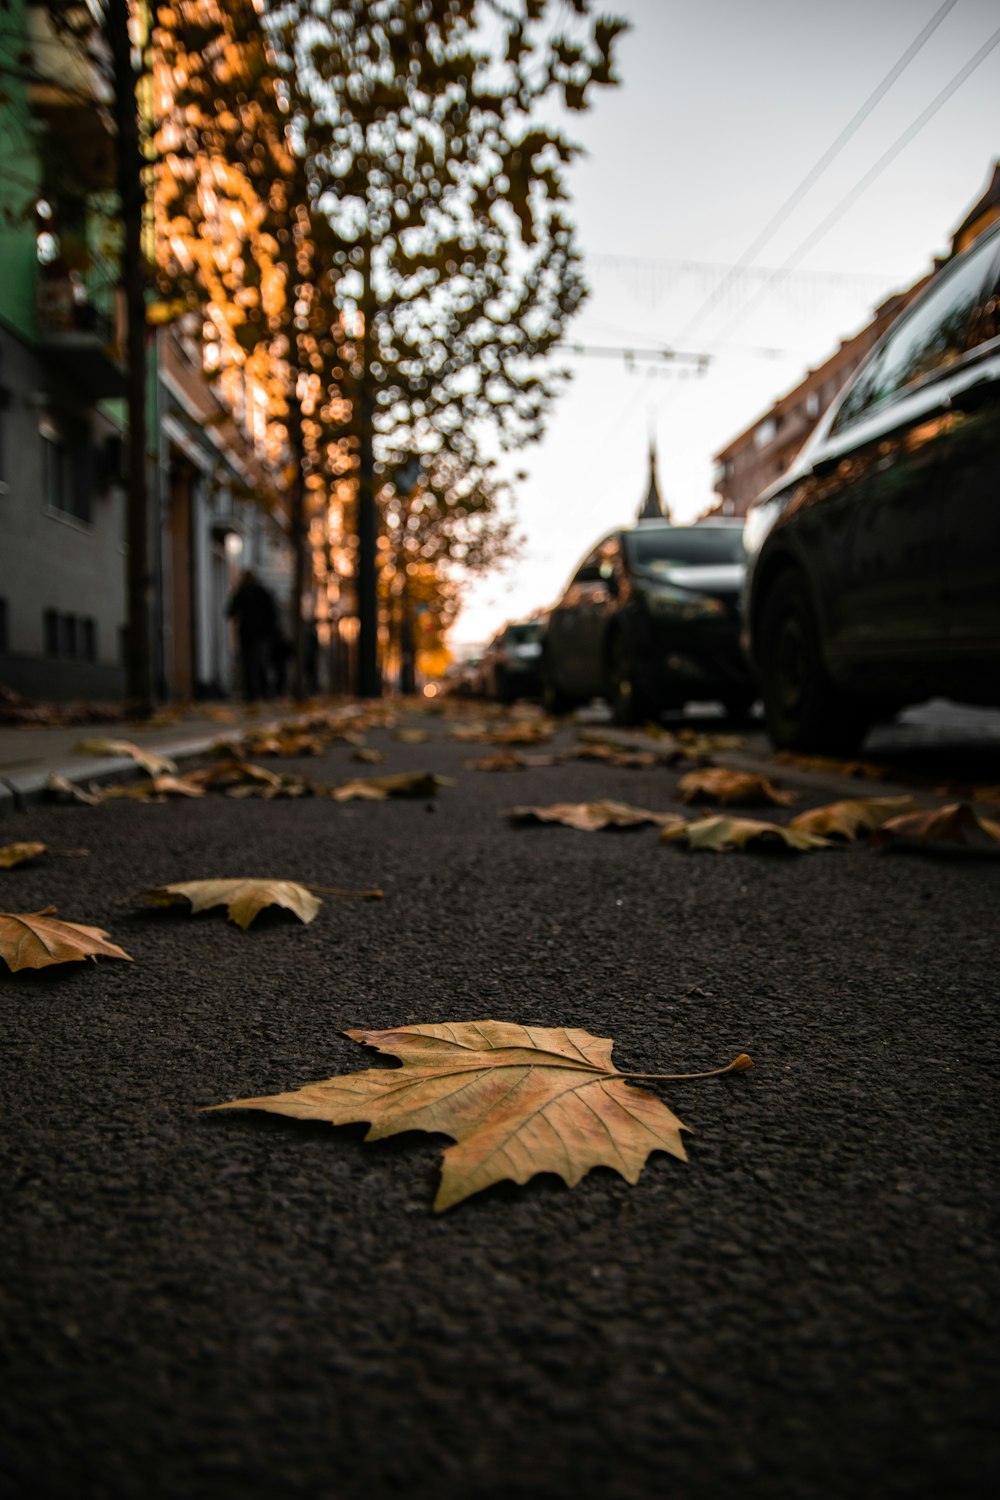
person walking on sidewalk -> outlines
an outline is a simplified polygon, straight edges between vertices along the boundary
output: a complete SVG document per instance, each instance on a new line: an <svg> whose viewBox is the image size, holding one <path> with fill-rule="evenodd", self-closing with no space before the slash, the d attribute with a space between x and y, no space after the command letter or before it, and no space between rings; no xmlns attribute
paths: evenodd
<svg viewBox="0 0 1000 1500"><path fill-rule="evenodd" d="M226 614L236 621L245 701L249 703L268 694L268 667L277 627L277 611L273 595L257 578L253 570L247 568L241 576L239 583L228 603Z"/></svg>

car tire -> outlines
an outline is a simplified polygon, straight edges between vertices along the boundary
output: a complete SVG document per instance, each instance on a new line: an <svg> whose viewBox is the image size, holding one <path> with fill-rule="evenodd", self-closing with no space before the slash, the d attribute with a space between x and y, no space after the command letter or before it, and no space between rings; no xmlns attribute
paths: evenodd
<svg viewBox="0 0 1000 1500"><path fill-rule="evenodd" d="M871 722L859 702L836 687L823 662L818 626L804 581L798 573L786 572L778 578L761 611L757 653L766 723L770 738L778 749L847 755L857 751Z"/></svg>
<svg viewBox="0 0 1000 1500"><path fill-rule="evenodd" d="M575 700L560 690L553 680L551 673L543 659L542 671L541 694L542 706L547 714L557 716L570 712L577 706Z"/></svg>
<svg viewBox="0 0 1000 1500"><path fill-rule="evenodd" d="M652 707L636 680L634 652L628 639L622 630L618 628L613 635L609 645L606 695L614 723L625 728L642 724L654 716Z"/></svg>

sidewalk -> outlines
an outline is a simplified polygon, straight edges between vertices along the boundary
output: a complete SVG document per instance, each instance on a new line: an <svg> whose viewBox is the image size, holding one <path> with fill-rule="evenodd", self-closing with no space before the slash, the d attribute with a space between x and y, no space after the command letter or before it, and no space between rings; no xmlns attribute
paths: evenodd
<svg viewBox="0 0 1000 1500"><path fill-rule="evenodd" d="M81 753L76 746L90 740L128 741L179 761L205 754L220 740L239 738L245 732L296 716L296 710L288 700L276 700L253 706L227 705L213 713L195 708L169 723L162 722L149 726L129 722L82 724L68 726L0 725L0 818L44 798L49 776L58 776L77 784L142 774L132 757Z"/></svg>

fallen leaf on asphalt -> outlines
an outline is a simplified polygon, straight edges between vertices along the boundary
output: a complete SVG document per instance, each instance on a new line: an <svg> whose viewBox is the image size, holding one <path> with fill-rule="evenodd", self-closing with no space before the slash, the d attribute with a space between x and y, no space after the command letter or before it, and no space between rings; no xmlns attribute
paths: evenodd
<svg viewBox="0 0 1000 1500"><path fill-rule="evenodd" d="M244 744L247 754L291 758L321 755L323 751L323 744L317 736L300 730L288 731L283 730L275 733L250 736L245 739Z"/></svg>
<svg viewBox="0 0 1000 1500"><path fill-rule="evenodd" d="M453 739L463 742L477 742L501 745L521 745L545 743L551 739L556 727L554 721L547 719L526 719L521 722L495 726L481 725L452 730Z"/></svg>
<svg viewBox="0 0 1000 1500"><path fill-rule="evenodd" d="M884 823L872 835L872 844L879 846L895 846L934 852L1000 853L1000 823L979 817L966 803L954 803L940 808L899 816Z"/></svg>
<svg viewBox="0 0 1000 1500"><path fill-rule="evenodd" d="M333 788L331 795L335 801L357 800L384 800L388 798L419 798L436 796L439 787L455 784L449 779L426 772L394 774L370 778L357 778Z"/></svg>
<svg viewBox="0 0 1000 1500"><path fill-rule="evenodd" d="M377 749L360 747L354 749L351 753L350 759L355 762L369 764L382 764L385 760L384 754Z"/></svg>
<svg viewBox="0 0 1000 1500"><path fill-rule="evenodd" d="M536 767L550 767L561 763L561 757L553 754L538 754L534 755L512 750L508 750L464 761L464 769L488 772L506 772Z"/></svg>
<svg viewBox="0 0 1000 1500"><path fill-rule="evenodd" d="M746 742L742 736L713 733L705 733L683 728L673 732L673 747L680 756L689 759L706 759L716 754L741 748Z"/></svg>
<svg viewBox="0 0 1000 1500"><path fill-rule="evenodd" d="M651 751L628 750L615 745L601 742L585 742L576 746L571 753L573 759L601 762L616 768L651 768L662 762L662 757Z"/></svg>
<svg viewBox="0 0 1000 1500"><path fill-rule="evenodd" d="M186 779L191 784L210 788L214 787L225 788L246 783L258 783L276 788L281 786L281 778L273 772L230 755L212 766L191 772Z"/></svg>
<svg viewBox="0 0 1000 1500"><path fill-rule="evenodd" d="M130 741L106 739L91 739L79 742L76 747L77 751L83 753L114 756L126 756L132 759L152 776L165 773L175 773L177 769L176 763L166 757L155 752L146 750Z"/></svg>
<svg viewBox="0 0 1000 1500"><path fill-rule="evenodd" d="M788 806L797 799L797 793L777 789L765 776L722 767L708 767L688 772L679 779L678 788L681 799L686 802L705 800L726 804L757 805L767 802Z"/></svg>
<svg viewBox="0 0 1000 1500"><path fill-rule="evenodd" d="M108 934L99 928L58 920L54 916L56 907L47 907L41 911L29 914L0 913L0 954L12 972L27 968L35 969L102 956L132 961L130 955L108 940Z"/></svg>
<svg viewBox="0 0 1000 1500"><path fill-rule="evenodd" d="M876 764L859 760L845 760L817 755L805 755L790 751L779 751L772 754L771 759L776 763L810 771L829 772L852 778L878 780L884 778L884 768Z"/></svg>
<svg viewBox="0 0 1000 1500"><path fill-rule="evenodd" d="M60 799L69 800L90 806L98 805L102 799L98 793L89 791L65 778L52 773L48 778L46 784L46 790L50 798L56 800Z"/></svg>
<svg viewBox="0 0 1000 1500"><path fill-rule="evenodd" d="M433 1208L439 1212L498 1182L509 1179L521 1185L540 1172L554 1173L572 1188L594 1167L609 1166L634 1185L651 1151L662 1150L685 1161L680 1131L688 1128L650 1091L633 1087L627 1079L711 1076L621 1074L610 1061L614 1041L579 1030L482 1021L402 1027L387 1031L350 1030L346 1036L400 1060L403 1066L339 1075L295 1091L212 1106L213 1110L252 1109L336 1124L367 1122L369 1141L412 1130L449 1135L457 1142L444 1151L441 1180ZM719 1073L749 1069L752 1061L743 1053Z"/></svg>
<svg viewBox="0 0 1000 1500"><path fill-rule="evenodd" d="M721 850L754 846L802 851L831 847L829 840L810 833L768 822L717 815L686 823L682 822L677 828L666 828L660 836L663 841L681 841L691 850Z"/></svg>
<svg viewBox="0 0 1000 1500"><path fill-rule="evenodd" d="M4 846L0 846L0 868L9 869L29 860L33 859L47 852L47 845L39 842L19 842Z"/></svg>
<svg viewBox="0 0 1000 1500"><path fill-rule="evenodd" d="M408 744L422 744L431 740L432 736L429 730L416 728L398 728L392 732L392 738L398 742Z"/></svg>
<svg viewBox="0 0 1000 1500"><path fill-rule="evenodd" d="M110 786L101 788L97 795L101 801L112 799L126 799L151 802L161 802L171 796L198 798L205 796L204 787L185 778L165 774L152 776L149 781L136 784Z"/></svg>
<svg viewBox="0 0 1000 1500"><path fill-rule="evenodd" d="M144 899L151 904L163 906L189 902L193 914L218 906L225 906L230 920L243 929L248 928L260 911L274 904L291 911L307 925L314 919L322 903L305 886L289 881L259 878L190 881L174 883L144 891Z"/></svg>
<svg viewBox="0 0 1000 1500"><path fill-rule="evenodd" d="M850 799L839 801L798 814L790 820L789 827L828 838L852 841L862 832L871 832L889 820L913 810L915 804L910 796L882 798Z"/></svg>
<svg viewBox="0 0 1000 1500"><path fill-rule="evenodd" d="M609 828L622 829L654 824L665 829L682 826L686 820L678 814L651 811L613 800L601 800L587 803L559 803L546 806L519 806L508 810L506 815L513 824L554 823L570 827L580 831L591 832Z"/></svg>

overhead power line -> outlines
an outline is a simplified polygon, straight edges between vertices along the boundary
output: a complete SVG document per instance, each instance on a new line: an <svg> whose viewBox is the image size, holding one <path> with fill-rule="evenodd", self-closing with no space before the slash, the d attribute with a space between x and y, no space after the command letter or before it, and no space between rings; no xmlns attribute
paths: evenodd
<svg viewBox="0 0 1000 1500"><path fill-rule="evenodd" d="M770 239L851 138L956 4L958 0L945 0L847 124L760 232L733 268L731 280L741 271L748 267L753 258ZM686 340L703 317L725 293L729 283L723 281L705 300L685 326L678 337L680 341Z"/></svg>
<svg viewBox="0 0 1000 1500"><path fill-rule="evenodd" d="M758 303L825 235L968 78L1000 43L1000 29L997 29L920 114L830 212L811 234L802 242L725 327L718 337L723 340L739 324Z"/></svg>

